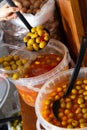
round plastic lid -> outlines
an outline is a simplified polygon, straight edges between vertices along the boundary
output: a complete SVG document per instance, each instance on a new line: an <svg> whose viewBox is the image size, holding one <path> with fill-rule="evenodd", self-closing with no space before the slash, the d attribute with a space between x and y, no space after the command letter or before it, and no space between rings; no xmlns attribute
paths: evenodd
<svg viewBox="0 0 87 130"><path fill-rule="evenodd" d="M1 108L6 100L7 97L9 92L10 86L9 81L6 79L8 78L6 78L2 75L0 73L0 108Z"/></svg>

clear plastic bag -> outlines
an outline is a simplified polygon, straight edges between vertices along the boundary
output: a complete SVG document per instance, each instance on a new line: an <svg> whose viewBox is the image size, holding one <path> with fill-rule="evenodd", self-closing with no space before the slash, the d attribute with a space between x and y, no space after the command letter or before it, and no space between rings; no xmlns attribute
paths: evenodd
<svg viewBox="0 0 87 130"><path fill-rule="evenodd" d="M24 16L32 27L34 27L38 25L42 25L41 24L50 31L50 37L55 39L60 40L63 38L61 26L60 23L61 25L61 21L59 17L59 13L56 9L55 1L53 0L48 0L35 15L31 14L23 14ZM17 45L23 42L23 38L29 31L23 23L18 17L17 19L13 19L9 21L4 24L3 29L5 34L4 35L4 42L6 43L17 44Z"/></svg>

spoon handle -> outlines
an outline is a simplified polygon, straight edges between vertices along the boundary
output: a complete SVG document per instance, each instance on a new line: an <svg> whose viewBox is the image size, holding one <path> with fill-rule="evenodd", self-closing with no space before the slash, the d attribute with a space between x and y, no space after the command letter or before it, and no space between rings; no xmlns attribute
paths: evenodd
<svg viewBox="0 0 87 130"><path fill-rule="evenodd" d="M65 93L63 97L67 97L65 96L70 93L72 89L77 77L82 63L84 56L87 46L87 37L84 36L82 39L82 42L79 54L76 62L76 66L73 73L69 84Z"/></svg>
<svg viewBox="0 0 87 130"><path fill-rule="evenodd" d="M5 123L9 121L20 120L22 120L22 117L20 116L13 116L15 117L10 117L2 119L0 119L0 123Z"/></svg>
<svg viewBox="0 0 87 130"><path fill-rule="evenodd" d="M28 29L29 30L31 30L32 27L31 26L22 14L22 13L19 12L19 11L15 13L17 14L17 15L20 19L25 25ZM16 6L12 0L6 0L8 4L12 7L16 7Z"/></svg>

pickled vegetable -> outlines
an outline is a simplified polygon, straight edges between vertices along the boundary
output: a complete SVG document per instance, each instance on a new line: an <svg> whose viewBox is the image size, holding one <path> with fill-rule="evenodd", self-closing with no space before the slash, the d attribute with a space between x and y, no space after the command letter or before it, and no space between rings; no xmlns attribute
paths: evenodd
<svg viewBox="0 0 87 130"><path fill-rule="evenodd" d="M63 97L63 95L66 90L67 89L63 89L66 88L68 85L68 81L67 81L63 83L61 83L57 86L54 86L57 88L54 90L45 97L45 99L42 105L42 112L41 112L44 119L51 123L52 124L58 126L62 128L70 128L68 129L74 128L72 129L77 128L82 128L87 127L87 98L85 98L87 95L87 91L86 89L87 83L87 79L77 79L70 95L69 95L65 98L61 98L61 100L60 98L62 95ZM58 117L60 118L61 122L55 119L55 118L52 112L52 105L53 103L56 99L60 99L60 106L60 108L58 110ZM49 103L49 99L51 99L50 101ZM86 94L84 94L85 92ZM48 112L49 110L49 114Z"/></svg>
<svg viewBox="0 0 87 130"><path fill-rule="evenodd" d="M47 44L49 40L50 37L48 32L45 30L44 31L44 27L40 25L31 29L31 32L28 33L27 36L24 37L23 40L26 44L28 50L31 51L37 51L44 48Z"/></svg>
<svg viewBox="0 0 87 130"><path fill-rule="evenodd" d="M20 72L19 69L20 68L26 64L28 60L27 58L22 58L18 55L10 55L6 56L0 57L0 65L3 69L7 71L6 74L8 73L8 76L13 78L14 79L18 79L19 78L19 74L20 73L14 72L18 70L18 72Z"/></svg>

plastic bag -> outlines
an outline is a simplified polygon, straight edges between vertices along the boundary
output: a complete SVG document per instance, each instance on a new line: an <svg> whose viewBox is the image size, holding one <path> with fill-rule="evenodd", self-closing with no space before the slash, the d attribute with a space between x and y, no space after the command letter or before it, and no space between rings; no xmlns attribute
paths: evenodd
<svg viewBox="0 0 87 130"><path fill-rule="evenodd" d="M48 0L47 3L46 3L42 6L41 10L34 15L32 14L24 14L24 16L30 24L33 28L34 27L38 25L44 24L46 22L53 16L55 8L55 1L53 0ZM12 19L14 20L11 20L11 23L24 27L25 27L25 26L19 18L15 19L17 20Z"/></svg>
<svg viewBox="0 0 87 130"><path fill-rule="evenodd" d="M59 17L59 20L57 17L59 14L59 12L57 12L55 4L55 0L49 0L41 7L40 11L35 14L36 15L30 14L24 14L25 17L32 27L36 27L35 26L43 24L43 26L49 30L50 32L50 37L58 40L61 40L62 36L62 29L61 31L60 26L61 22ZM6 22L6 23L4 27L3 28L5 33L4 37L4 41L7 43L11 42L9 43L14 44L14 42L17 42L18 45L18 39L20 44L20 42L23 42L23 38L28 32L29 31L19 18L16 19L14 19L9 22L10 21ZM8 39L7 37L8 34Z"/></svg>

